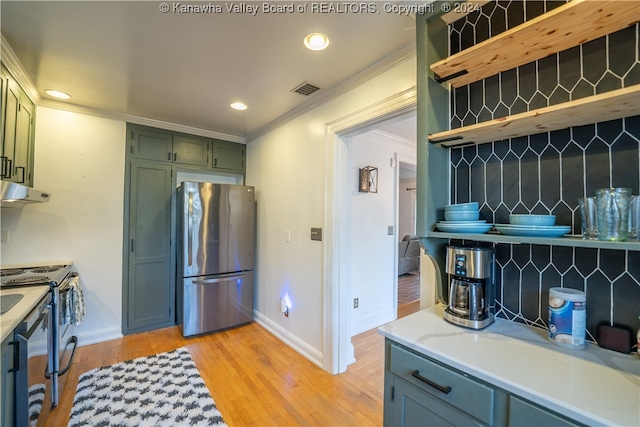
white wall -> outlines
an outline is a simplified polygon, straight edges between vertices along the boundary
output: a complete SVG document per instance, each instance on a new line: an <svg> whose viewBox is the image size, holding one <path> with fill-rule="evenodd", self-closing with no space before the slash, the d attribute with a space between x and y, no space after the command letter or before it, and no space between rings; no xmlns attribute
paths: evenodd
<svg viewBox="0 0 640 427"><path fill-rule="evenodd" d="M247 145L247 184L255 186L258 208L257 253L257 283L256 304L257 320L316 364L322 365L324 332L323 293L324 273L323 268L324 242L310 241L310 228L324 226L325 177L325 146L328 124L415 87L416 81L416 63L413 57L357 87L251 142ZM293 303L288 318L280 312L279 299L287 294ZM291 242L285 242L286 231L290 232ZM332 230L322 230L326 236Z"/></svg>
<svg viewBox="0 0 640 427"><path fill-rule="evenodd" d="M350 213L350 274L351 298L359 298L359 307L352 310L351 321L351 336L355 335L382 325L395 319L397 298L397 232L388 235L388 226L396 227L396 209L402 189L397 188L397 167L391 167L391 158L397 158L398 152L404 157L416 157L416 144L401 143L373 131L349 139L349 150L351 170L349 178L349 186L351 190ZM378 166L378 193L359 193L358 188L358 169L367 166Z"/></svg>
<svg viewBox="0 0 640 427"><path fill-rule="evenodd" d="M1 246L1 261L2 265L44 261L72 260L74 269L80 273L87 314L82 324L74 329L81 345L121 336L122 256L124 165L126 128L124 122L46 108L37 107L34 188L51 193L51 199L48 203L28 205L20 209L1 209L2 230L9 230L9 242Z"/></svg>

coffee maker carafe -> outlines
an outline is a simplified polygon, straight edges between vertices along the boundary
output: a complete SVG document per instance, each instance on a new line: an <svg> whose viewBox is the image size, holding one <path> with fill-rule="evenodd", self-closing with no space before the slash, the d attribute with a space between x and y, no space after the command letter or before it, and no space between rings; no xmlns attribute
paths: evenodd
<svg viewBox="0 0 640 427"><path fill-rule="evenodd" d="M446 271L448 278L448 288L449 302L444 314L445 320L457 325L473 329L481 329L494 322L495 306L495 253L493 248L447 246L446 259Z"/></svg>

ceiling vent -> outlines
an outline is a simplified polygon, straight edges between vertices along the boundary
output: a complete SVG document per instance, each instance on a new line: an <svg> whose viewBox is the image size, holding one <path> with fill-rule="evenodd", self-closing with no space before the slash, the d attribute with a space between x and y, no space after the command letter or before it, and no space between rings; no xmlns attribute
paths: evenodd
<svg viewBox="0 0 640 427"><path fill-rule="evenodd" d="M313 93L319 90L320 89L319 87L314 85L307 82L305 82L300 85L292 90L292 92L295 92L301 95L308 96Z"/></svg>

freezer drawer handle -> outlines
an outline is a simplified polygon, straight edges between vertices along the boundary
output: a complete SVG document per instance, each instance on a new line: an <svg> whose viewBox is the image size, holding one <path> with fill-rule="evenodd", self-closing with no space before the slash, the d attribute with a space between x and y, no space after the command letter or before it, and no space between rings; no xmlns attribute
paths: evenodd
<svg viewBox="0 0 640 427"><path fill-rule="evenodd" d="M192 232L191 227L192 229L193 203L193 193L189 191L188 206L187 231L188 239L187 245L188 247L188 266L192 266L192 247L193 241Z"/></svg>
<svg viewBox="0 0 640 427"><path fill-rule="evenodd" d="M202 285L218 283L223 282L230 281L242 278L246 276L247 275L237 275L235 276L229 276L221 278L214 279L200 280L194 280L193 283L195 284Z"/></svg>
<svg viewBox="0 0 640 427"><path fill-rule="evenodd" d="M446 394L450 393L452 389L451 388L450 386L443 386L436 383L424 377L419 374L419 370L414 370L411 375L415 378L438 390L443 393Z"/></svg>

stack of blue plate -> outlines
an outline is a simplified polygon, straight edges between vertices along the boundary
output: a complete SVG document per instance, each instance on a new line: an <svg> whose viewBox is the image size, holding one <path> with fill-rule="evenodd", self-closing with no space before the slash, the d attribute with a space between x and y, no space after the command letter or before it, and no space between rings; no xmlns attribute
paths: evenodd
<svg viewBox="0 0 640 427"><path fill-rule="evenodd" d="M479 206L478 202L468 202L470 203L454 204L445 206L445 221L437 222L436 226L440 231L452 233L466 233L483 234L488 232L493 226L493 224L487 224L485 220L479 220Z"/></svg>
<svg viewBox="0 0 640 427"><path fill-rule="evenodd" d="M560 237L571 232L571 226L555 225L555 215L537 215L513 214L509 216L510 224L495 224L496 230L505 235L536 237Z"/></svg>

